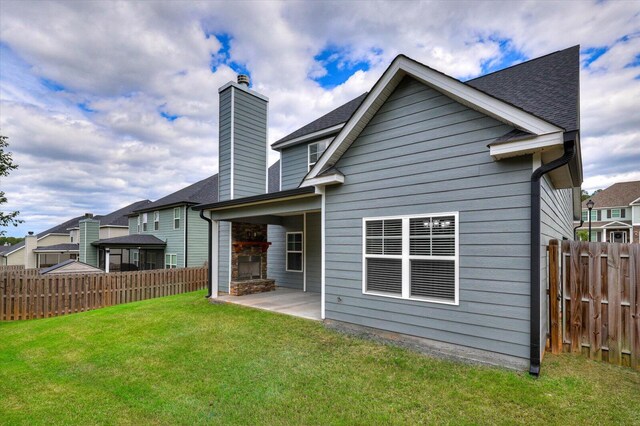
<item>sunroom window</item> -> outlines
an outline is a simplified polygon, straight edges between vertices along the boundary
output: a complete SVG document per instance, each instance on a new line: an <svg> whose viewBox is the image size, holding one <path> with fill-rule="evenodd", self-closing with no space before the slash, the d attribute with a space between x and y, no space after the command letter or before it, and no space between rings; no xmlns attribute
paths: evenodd
<svg viewBox="0 0 640 426"><path fill-rule="evenodd" d="M454 304L458 304L458 232L457 228L458 216L456 212L447 214L427 215L387 218L364 218L364 242L365 258L363 291L369 294Z"/></svg>

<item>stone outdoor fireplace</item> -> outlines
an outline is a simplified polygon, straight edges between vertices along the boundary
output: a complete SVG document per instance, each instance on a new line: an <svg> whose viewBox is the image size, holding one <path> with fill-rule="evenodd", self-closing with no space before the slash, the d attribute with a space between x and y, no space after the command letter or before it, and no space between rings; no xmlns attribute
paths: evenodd
<svg viewBox="0 0 640 426"><path fill-rule="evenodd" d="M275 290L275 281L267 278L267 250L271 244L267 240L267 225L242 223L233 222L232 227L232 235L231 278L229 294L236 296Z"/></svg>

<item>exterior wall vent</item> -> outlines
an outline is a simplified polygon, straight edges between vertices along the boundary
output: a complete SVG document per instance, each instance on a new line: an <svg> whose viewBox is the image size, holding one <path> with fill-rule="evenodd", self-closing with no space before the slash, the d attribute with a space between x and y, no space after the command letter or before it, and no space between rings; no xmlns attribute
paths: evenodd
<svg viewBox="0 0 640 426"><path fill-rule="evenodd" d="M250 83L249 77L248 75L240 74L237 77L237 83L241 85L246 85L244 86L249 87L249 81Z"/></svg>

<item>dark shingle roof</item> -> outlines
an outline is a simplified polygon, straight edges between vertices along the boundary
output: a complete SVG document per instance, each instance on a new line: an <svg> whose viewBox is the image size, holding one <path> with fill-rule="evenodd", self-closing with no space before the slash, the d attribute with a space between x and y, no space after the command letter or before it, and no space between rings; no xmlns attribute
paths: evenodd
<svg viewBox="0 0 640 426"><path fill-rule="evenodd" d="M465 82L466 84L522 109L568 131L579 130L579 45L559 51L512 66ZM272 146L334 126L347 121L363 101L367 92L277 141Z"/></svg>
<svg viewBox="0 0 640 426"><path fill-rule="evenodd" d="M278 161L268 168L268 193L276 192L280 191L280 159Z"/></svg>
<svg viewBox="0 0 640 426"><path fill-rule="evenodd" d="M100 220L100 226L128 226L128 215L134 211L142 208L152 202L149 200L142 200L126 206L113 212L103 216L97 216L93 218Z"/></svg>
<svg viewBox="0 0 640 426"><path fill-rule="evenodd" d="M520 108L568 131L579 130L579 45L559 51L515 65L505 69L470 80L464 83Z"/></svg>
<svg viewBox="0 0 640 426"><path fill-rule="evenodd" d="M125 236L103 239L93 242L92 245L108 245L106 246L113 245L113 246L120 245L138 245L142 246L147 245L159 245L163 246L166 245L166 242L153 235L147 234L133 234Z"/></svg>
<svg viewBox="0 0 640 426"><path fill-rule="evenodd" d="M139 209L135 209L134 212L148 211L179 204L193 204L212 203L218 201L218 174L209 177L184 188L148 204Z"/></svg>
<svg viewBox="0 0 640 426"><path fill-rule="evenodd" d="M630 182L619 182L597 193L590 198L595 204L594 208L596 209L608 207L614 207L627 206L640 197L640 181L634 181ZM585 209L588 199L582 202L582 207Z"/></svg>
<svg viewBox="0 0 640 426"><path fill-rule="evenodd" d="M85 215L79 216L64 222L35 235L39 238L41 238L49 234L69 234L68 229L78 226L79 220L83 219ZM14 245L0 248L0 254L5 254L11 252L20 248L24 246L24 240Z"/></svg>
<svg viewBox="0 0 640 426"><path fill-rule="evenodd" d="M33 251L79 251L79 244L75 243L61 243L63 244L59 244L47 246L39 246Z"/></svg>
<svg viewBox="0 0 640 426"><path fill-rule="evenodd" d="M272 144L272 146L303 136L346 122L363 101L367 94L365 93L337 108L306 125Z"/></svg>

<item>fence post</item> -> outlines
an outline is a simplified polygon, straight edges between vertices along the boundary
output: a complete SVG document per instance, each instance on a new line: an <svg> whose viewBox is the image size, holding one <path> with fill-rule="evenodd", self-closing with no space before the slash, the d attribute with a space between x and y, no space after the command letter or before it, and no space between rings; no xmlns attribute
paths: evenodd
<svg viewBox="0 0 640 426"><path fill-rule="evenodd" d="M559 281L559 273L560 269L559 260L559 240L551 240L549 243L549 289L550 325L550 330L551 350L553 354L558 354L562 352L562 340L561 313L559 304L561 300Z"/></svg>

